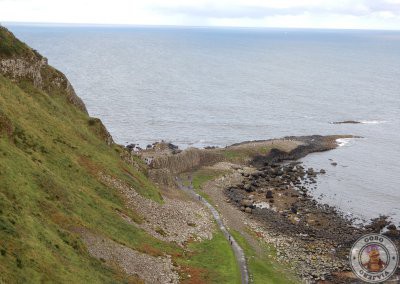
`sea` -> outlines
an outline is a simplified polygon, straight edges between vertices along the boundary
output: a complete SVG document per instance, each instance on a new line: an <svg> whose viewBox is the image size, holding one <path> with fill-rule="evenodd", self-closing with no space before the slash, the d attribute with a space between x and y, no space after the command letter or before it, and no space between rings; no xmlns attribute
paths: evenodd
<svg viewBox="0 0 400 284"><path fill-rule="evenodd" d="M243 141L276 138L295 135L309 135L352 134L363 138L339 140L340 147L332 151L311 154L302 160L306 167L323 168L328 172L318 177L317 189L313 191L314 197L322 202L336 207L345 215L364 222L381 215L388 215L396 225L400 224L400 31L277 29L184 27L5 25L20 38L47 58L49 63L66 74L78 94L84 101L91 116L101 118L117 142L124 145L134 143L144 146L163 139L182 147L224 146ZM360 124L332 124L333 121L359 120Z"/></svg>

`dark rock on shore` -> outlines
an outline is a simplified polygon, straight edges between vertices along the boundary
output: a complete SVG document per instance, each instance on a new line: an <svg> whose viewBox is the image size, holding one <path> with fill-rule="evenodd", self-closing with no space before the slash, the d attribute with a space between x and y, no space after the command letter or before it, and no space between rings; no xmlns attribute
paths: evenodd
<svg viewBox="0 0 400 284"><path fill-rule="evenodd" d="M332 122L332 124L359 124L362 122L358 121L351 120L348 120L344 121Z"/></svg>
<svg viewBox="0 0 400 284"><path fill-rule="evenodd" d="M126 145L126 147L129 151L133 151L135 149L136 145L136 144L131 143L131 144Z"/></svg>
<svg viewBox="0 0 400 284"><path fill-rule="evenodd" d="M297 261L308 264L302 266L302 277L314 282L323 279L328 280L332 283L348 283L348 279L342 276L342 271L350 271L347 258L351 247L358 238L367 233L375 232L380 233L386 228L385 234L396 240L398 247L400 242L400 234L396 227L388 222L384 216L373 220L369 226L361 227L355 227L350 219L346 218L333 207L318 203L309 193L316 181L317 173L326 173L325 169L317 171L311 167L306 169L299 163L285 163L263 162L262 166L258 167L252 174L242 173L242 182L225 190L228 199L246 213L251 213L253 218L264 224L268 231L291 238L299 238L309 249L304 252L305 256L301 255L290 256L290 261ZM322 264L314 261L306 262L311 258L320 259L332 259Z"/></svg>
<svg viewBox="0 0 400 284"><path fill-rule="evenodd" d="M251 163L255 167L259 168L265 165L277 163L289 160L297 160L304 157L310 153L327 151L334 149L338 146L336 139L343 138L357 138L354 136L349 135L339 136L329 136L314 135L310 136L289 136L282 139L286 140L290 140L297 141L301 144L291 151L290 152L286 152L276 148L271 149L267 155L258 155L254 157Z"/></svg>

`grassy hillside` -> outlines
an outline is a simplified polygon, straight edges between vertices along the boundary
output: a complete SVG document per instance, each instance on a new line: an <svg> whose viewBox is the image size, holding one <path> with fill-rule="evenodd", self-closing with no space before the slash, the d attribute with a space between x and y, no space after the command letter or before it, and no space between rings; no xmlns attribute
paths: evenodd
<svg viewBox="0 0 400 284"><path fill-rule="evenodd" d="M28 84L23 84L19 87L3 77L0 77L0 123L1 127L0 148L0 272L1 278L22 281L46 278L55 281L65 281L69 279L107 280L112 274L87 255L77 235L72 233L74 227L86 227L112 238L117 238L131 247L138 248L145 243L168 250L168 245L154 240L142 232L127 224L116 214L116 210L125 211L121 198L117 193L98 181L95 174L99 170L126 181L147 196L161 202L161 198L155 186L151 184L143 174L121 161L119 154L121 150L118 145L110 147L95 135L88 117L60 97L52 98Z"/></svg>
<svg viewBox="0 0 400 284"><path fill-rule="evenodd" d="M123 197L114 189L101 182L98 175L103 173L125 182L140 194L162 204L163 200L158 188L146 177L146 167L139 158L133 157L135 166L124 162L121 156L128 155L120 145L107 143L105 129L99 120L91 118L81 109L73 105L66 96L55 94L36 87L30 80L11 80L0 74L0 283L35 283L40 282L63 283L136 283L137 279L127 276L116 267L110 268L89 255L77 231L81 227L113 240L130 248L155 256L166 254L172 255L174 263L179 264L183 270L196 273L196 283L217 282L234 282L239 277L233 254L228 244L217 233L211 241L190 244L190 258L188 252L174 244L163 242L150 236L142 230L123 220L120 216L121 212L140 223L141 217L124 206ZM37 54L17 40L5 28L0 28L0 58ZM219 253L225 257L215 261L215 265L209 265Z"/></svg>
<svg viewBox="0 0 400 284"><path fill-rule="evenodd" d="M14 37L14 35L5 28L0 26L0 57L9 57L17 55L31 56L35 53L28 46Z"/></svg>

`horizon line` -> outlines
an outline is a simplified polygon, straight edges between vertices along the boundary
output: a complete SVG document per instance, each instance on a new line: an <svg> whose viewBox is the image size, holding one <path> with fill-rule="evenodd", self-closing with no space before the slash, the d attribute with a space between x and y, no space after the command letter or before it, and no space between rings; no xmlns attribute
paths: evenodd
<svg viewBox="0 0 400 284"><path fill-rule="evenodd" d="M237 29L279 29L308 30L333 30L337 31L341 30L346 31L389 31L400 32L400 29L392 29L370 28L343 28L321 27L323 28L315 27L287 27L269 26L271 27L263 26L227 26L201 25L197 26L193 25L178 25L140 24L127 24L113 23L109 24L101 23L73 23L51 22L19 22L7 21L1 22L0 20L0 26L10 25L11 26L32 26L55 27L103 27L105 28L110 27L110 28L114 27L127 28L132 27L153 28L157 27L158 28L204 28Z"/></svg>

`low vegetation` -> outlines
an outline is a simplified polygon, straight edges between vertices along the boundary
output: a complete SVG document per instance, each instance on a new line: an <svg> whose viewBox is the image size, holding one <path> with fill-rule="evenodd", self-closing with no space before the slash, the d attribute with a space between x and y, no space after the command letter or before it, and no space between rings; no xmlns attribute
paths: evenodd
<svg viewBox="0 0 400 284"><path fill-rule="evenodd" d="M239 232L235 231L231 231L231 234L243 249L245 252L248 261L248 265L249 271L253 280L253 283L258 284L284 284L297 283L294 276L289 272L288 273L288 268L285 268L272 259L276 253L274 249L264 244L260 243L262 250L261 252L256 252L254 249Z"/></svg>
<svg viewBox="0 0 400 284"><path fill-rule="evenodd" d="M233 252L229 244L220 231L217 231L214 235L212 240L207 241L190 243L188 246L190 252L182 259L177 263L185 268L190 277L185 278L183 283L233 283L231 284L240 283L240 272Z"/></svg>
<svg viewBox="0 0 400 284"><path fill-rule="evenodd" d="M5 28L0 26L0 58L3 57L7 57L19 55L31 55L34 51L27 47L27 45L15 38L11 32L10 32Z"/></svg>
<svg viewBox="0 0 400 284"><path fill-rule="evenodd" d="M116 213L122 211L136 219L132 212L125 210L121 196L100 182L96 176L99 171L115 176L136 188L145 195L160 202L161 198L157 188L141 173L121 161L118 151L118 146L109 147L86 126L88 117L60 97L52 97L27 84L20 87L0 75L0 105L2 121L8 123L8 130L0 133L0 248L2 252L0 258L0 278L8 282L39 282L44 281L67 282L81 282L85 280L92 282L111 282L119 272L113 271L89 257L78 235L73 233L75 227L88 227L133 248L139 248L145 243L165 251L176 251L176 247L151 238L142 231L126 223Z"/></svg>

